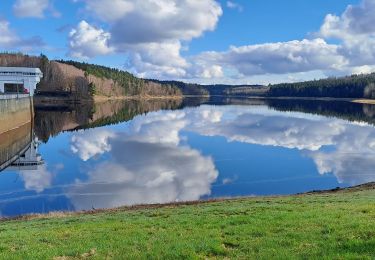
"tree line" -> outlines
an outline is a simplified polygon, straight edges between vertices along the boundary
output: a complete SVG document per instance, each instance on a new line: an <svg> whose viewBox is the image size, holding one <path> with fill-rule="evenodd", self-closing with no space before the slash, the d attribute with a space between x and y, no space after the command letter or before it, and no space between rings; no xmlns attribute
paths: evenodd
<svg viewBox="0 0 375 260"><path fill-rule="evenodd" d="M271 85L266 95L273 97L287 96L290 97L321 97L344 98L360 98L375 99L375 73L370 74L364 74L354 75L338 78L331 78L316 80L294 83L284 83Z"/></svg>
<svg viewBox="0 0 375 260"><path fill-rule="evenodd" d="M69 60L68 61L62 60L58 60L58 62L66 64L71 65L85 72L85 77L87 78L91 75L101 79L109 79L113 80L114 84L122 87L123 91L123 95L130 96L140 95L161 96L169 96L180 95L179 88L170 84L157 84L151 81L138 78L132 74L126 71L120 70L116 68L111 68L103 66ZM95 94L98 90L98 86L91 84L90 87L90 93Z"/></svg>

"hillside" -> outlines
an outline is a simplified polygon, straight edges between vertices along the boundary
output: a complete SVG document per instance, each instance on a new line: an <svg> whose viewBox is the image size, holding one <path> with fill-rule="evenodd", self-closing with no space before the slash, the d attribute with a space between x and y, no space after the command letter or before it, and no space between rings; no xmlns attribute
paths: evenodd
<svg viewBox="0 0 375 260"><path fill-rule="evenodd" d="M151 81L138 78L128 72L103 66L79 62L59 60L58 63L62 66L78 70L89 83L89 90L94 94L101 96L140 96L144 97L151 96L155 97L166 96L181 96L181 91L176 87L169 84L162 84Z"/></svg>
<svg viewBox="0 0 375 260"><path fill-rule="evenodd" d="M58 96L63 96L75 99L92 99L94 95L108 97L130 97L134 96L141 97L146 97L155 96L160 97L181 96L181 92L178 88L165 84L161 84L137 78L130 73L95 65L90 65L85 63L57 61L50 61L46 56L42 55L38 57L19 54L0 54L0 66L31 67L39 67L45 76L37 86L37 95Z"/></svg>
<svg viewBox="0 0 375 260"><path fill-rule="evenodd" d="M140 79L128 72L108 67L73 61L51 61L43 55L37 57L20 54L0 54L0 66L39 67L45 75L37 88L37 94L45 96L64 96L75 99L92 99L95 95L106 98L121 97L138 97L142 98L157 97L205 96L240 96L283 97L340 98L363 99L375 99L375 73L356 75L338 78L332 78L302 82L276 84L267 86L257 85L203 85L178 81L162 81L155 79Z"/></svg>

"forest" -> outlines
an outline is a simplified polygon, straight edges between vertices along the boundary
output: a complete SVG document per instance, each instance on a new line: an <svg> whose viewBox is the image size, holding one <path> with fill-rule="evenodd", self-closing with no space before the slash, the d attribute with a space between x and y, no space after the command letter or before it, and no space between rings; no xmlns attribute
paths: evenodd
<svg viewBox="0 0 375 260"><path fill-rule="evenodd" d="M178 96L181 94L179 88L171 84L159 84L156 82L135 77L134 75L126 71L120 70L115 68L111 68L103 66L69 60L68 61L62 60L58 60L58 62L64 64L71 65L85 72L85 78L90 79L90 74L98 78L103 79L112 80L115 86L120 86L123 90L122 95L129 96L141 95L158 96ZM97 89L98 86L94 86L90 89L94 88Z"/></svg>
<svg viewBox="0 0 375 260"><path fill-rule="evenodd" d="M358 98L375 99L375 73L370 74L364 74L354 75L338 78L331 78L295 83L286 83L270 85L266 95L272 97L320 97L343 98Z"/></svg>
<svg viewBox="0 0 375 260"><path fill-rule="evenodd" d="M337 98L342 98L375 99L375 73L369 74L361 74L342 77L338 77L294 83L284 83L265 86L259 85L204 85L192 83L187 83L179 81L165 81L154 79L141 79L128 72L119 69L70 60L66 61L64 60L50 61L45 55L35 56L24 55L21 53L2 53L0 56L0 66L9 66L38 67L43 71L44 76L37 89L37 93L46 94L57 94L61 95L66 93L77 98L89 98L95 95L111 97L112 96L182 96L252 96L275 97L315 97L320 98L324 97Z"/></svg>

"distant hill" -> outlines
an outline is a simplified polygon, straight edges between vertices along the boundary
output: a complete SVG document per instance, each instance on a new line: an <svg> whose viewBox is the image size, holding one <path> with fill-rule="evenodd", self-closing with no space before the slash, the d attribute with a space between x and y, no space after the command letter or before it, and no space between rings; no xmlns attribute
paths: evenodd
<svg viewBox="0 0 375 260"><path fill-rule="evenodd" d="M177 87L181 90L184 95L201 95L206 96L227 95L231 95L238 96L236 95L244 96L242 95L260 96L264 96L269 89L270 88L260 85L229 85L223 84L203 85L192 83L186 83L179 81L162 81L153 79L148 81L150 81L161 84L166 84Z"/></svg>
<svg viewBox="0 0 375 260"><path fill-rule="evenodd" d="M375 73L370 74L365 74L355 75L337 78L332 78L317 80L294 83L285 83L272 85L271 84L266 96L275 97L320 97L343 98L358 98L375 99Z"/></svg>
<svg viewBox="0 0 375 260"><path fill-rule="evenodd" d="M31 56L20 54L11 54L5 53L0 55L0 66L29 67L36 67L40 68L44 75L37 87L37 95L60 96L64 96L77 99L92 99L94 95L109 97L130 96L136 96L143 97L156 96L160 97L167 96L181 96L182 94L178 88L167 84L160 84L138 78L127 72L96 65L71 61L50 61L45 55L37 56Z"/></svg>

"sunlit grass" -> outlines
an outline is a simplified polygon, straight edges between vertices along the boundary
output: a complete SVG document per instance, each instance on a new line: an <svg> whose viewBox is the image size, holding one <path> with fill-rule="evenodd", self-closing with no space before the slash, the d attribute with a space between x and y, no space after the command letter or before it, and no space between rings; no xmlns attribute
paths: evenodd
<svg viewBox="0 0 375 260"><path fill-rule="evenodd" d="M375 255L375 190L364 190L366 191L344 192L273 198L254 198L233 200L192 205L173 206L151 209L123 210L81 215L46 217L27 220L7 221L0 223L0 257L4 259L85 258L100 259L107 258L165 258L169 259L184 258L255 258L259 259L282 258L328 258L340 259L344 258L373 259Z"/></svg>

